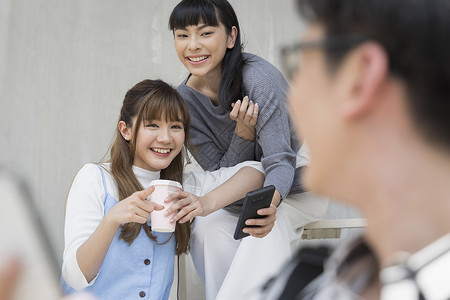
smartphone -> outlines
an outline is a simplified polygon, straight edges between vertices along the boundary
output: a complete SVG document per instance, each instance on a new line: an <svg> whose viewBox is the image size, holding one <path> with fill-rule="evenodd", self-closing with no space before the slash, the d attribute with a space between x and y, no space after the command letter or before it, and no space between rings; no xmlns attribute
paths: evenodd
<svg viewBox="0 0 450 300"><path fill-rule="evenodd" d="M258 227L255 225L250 226L245 224L245 220L250 219L261 218L262 216L258 215L257 212L260 209L269 207L271 203L275 190L275 186L271 185L247 193L246 197L244 198L243 205L237 224L234 234L234 239L238 240L250 235L242 231L244 227Z"/></svg>
<svg viewBox="0 0 450 300"><path fill-rule="evenodd" d="M0 270L3 270L7 260L13 257L13 256L21 262L22 268L19 280L14 290L14 295L12 299L17 300L21 299L54 300L61 299L62 294L59 287L59 280L60 268L57 262L55 253L50 241L49 236L43 225L42 218L38 211L27 183L18 175L10 171L0 167L0 201L1 205L0 214Z"/></svg>

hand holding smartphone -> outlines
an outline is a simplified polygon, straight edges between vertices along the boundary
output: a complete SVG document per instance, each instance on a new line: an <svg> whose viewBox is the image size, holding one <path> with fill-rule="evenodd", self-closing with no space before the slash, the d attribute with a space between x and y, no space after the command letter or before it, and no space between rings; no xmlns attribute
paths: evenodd
<svg viewBox="0 0 450 300"><path fill-rule="evenodd" d="M272 185L270 185L254 191L248 192L244 200L243 206L238 220L234 235L234 239L238 240L250 235L242 231L244 227L256 227L254 226L245 225L245 221L248 219L262 218L263 216L256 214L259 209L270 207L271 202L276 188Z"/></svg>

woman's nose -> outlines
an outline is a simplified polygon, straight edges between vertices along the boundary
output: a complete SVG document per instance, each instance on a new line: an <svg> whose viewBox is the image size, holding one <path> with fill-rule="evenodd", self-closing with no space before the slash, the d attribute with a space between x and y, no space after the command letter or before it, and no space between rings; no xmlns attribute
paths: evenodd
<svg viewBox="0 0 450 300"><path fill-rule="evenodd" d="M196 36L192 36L189 40L189 45L188 43L189 50L196 50L200 48L200 45L198 40Z"/></svg>
<svg viewBox="0 0 450 300"><path fill-rule="evenodd" d="M158 142L165 143L169 143L171 140L170 131L167 129L161 129L159 133L157 138Z"/></svg>

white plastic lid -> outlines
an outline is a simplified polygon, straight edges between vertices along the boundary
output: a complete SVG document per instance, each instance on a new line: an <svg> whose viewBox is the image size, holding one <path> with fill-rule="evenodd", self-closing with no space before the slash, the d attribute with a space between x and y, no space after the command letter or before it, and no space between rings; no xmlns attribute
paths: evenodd
<svg viewBox="0 0 450 300"><path fill-rule="evenodd" d="M182 189L182 185L179 182L170 180L153 180L150 184L149 186L163 185L166 186L173 186Z"/></svg>

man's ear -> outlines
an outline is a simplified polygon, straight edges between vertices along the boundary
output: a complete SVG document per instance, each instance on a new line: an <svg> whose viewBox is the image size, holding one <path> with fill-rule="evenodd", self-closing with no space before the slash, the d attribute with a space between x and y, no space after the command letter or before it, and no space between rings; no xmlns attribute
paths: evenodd
<svg viewBox="0 0 450 300"><path fill-rule="evenodd" d="M130 141L132 136L132 132L131 128L127 127L127 124L123 121L119 121L118 125L118 129L122 136L125 140Z"/></svg>
<svg viewBox="0 0 450 300"><path fill-rule="evenodd" d="M238 33L238 31L236 27L234 25L231 30L231 32L229 36L228 35L227 48L232 49L234 47Z"/></svg>
<svg viewBox="0 0 450 300"><path fill-rule="evenodd" d="M353 118L358 117L371 109L377 102L386 82L388 71L388 56L383 47L375 42L369 42L363 44L354 50L349 61L350 67L345 71L350 72L348 86L348 93L341 108L341 115L345 118Z"/></svg>

